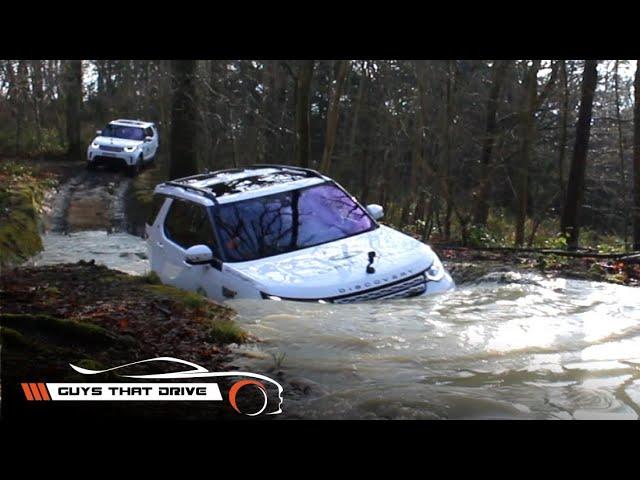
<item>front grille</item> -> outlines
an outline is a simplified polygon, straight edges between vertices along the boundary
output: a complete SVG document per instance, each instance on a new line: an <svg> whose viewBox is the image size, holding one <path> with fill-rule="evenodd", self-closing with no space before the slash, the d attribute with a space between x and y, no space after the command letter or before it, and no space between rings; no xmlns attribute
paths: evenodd
<svg viewBox="0 0 640 480"><path fill-rule="evenodd" d="M341 304L345 304L378 299L388 299L407 298L423 294L426 290L427 286L427 281L423 271L422 273L388 284L370 289L353 293L321 299L315 298L299 298L277 297L283 300L311 302L319 302ZM262 299L268 299L273 297L265 292L261 292Z"/></svg>
<svg viewBox="0 0 640 480"><path fill-rule="evenodd" d="M379 299L387 299L406 298L422 294L426 289L426 278L422 273L402 281L361 292L331 298L325 300L338 304L351 303Z"/></svg>
<svg viewBox="0 0 640 480"><path fill-rule="evenodd" d="M100 148L101 150L113 152L122 152L124 148L120 147L104 145L101 145Z"/></svg>

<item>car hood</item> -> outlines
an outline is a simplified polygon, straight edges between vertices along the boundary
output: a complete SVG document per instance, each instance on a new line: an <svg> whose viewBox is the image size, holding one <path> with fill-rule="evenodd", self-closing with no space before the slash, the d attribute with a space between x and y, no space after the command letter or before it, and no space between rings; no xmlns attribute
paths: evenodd
<svg viewBox="0 0 640 480"><path fill-rule="evenodd" d="M93 141L93 143L98 143L99 145L103 145L121 147L126 147L137 146L143 143L143 141L117 138L109 137L97 136Z"/></svg>
<svg viewBox="0 0 640 480"><path fill-rule="evenodd" d="M422 272L434 262L435 254L427 245L407 235L382 225L375 230L333 242L267 258L245 262L225 263L225 268L231 274L235 273L255 283L264 293L287 298L312 299L325 298L347 294L392 283ZM376 251L376 256L373 263L375 273L366 273L369 251Z"/></svg>

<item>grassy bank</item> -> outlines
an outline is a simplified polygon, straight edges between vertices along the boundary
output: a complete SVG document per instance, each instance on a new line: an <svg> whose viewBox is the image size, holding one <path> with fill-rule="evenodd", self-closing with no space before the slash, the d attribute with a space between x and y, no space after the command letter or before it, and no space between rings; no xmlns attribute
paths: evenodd
<svg viewBox="0 0 640 480"><path fill-rule="evenodd" d="M5 268L17 265L41 251L43 247L40 236L41 224L41 214L46 191L56 185L55 177L42 174L36 174L32 169L14 162L0 161L0 268Z"/></svg>

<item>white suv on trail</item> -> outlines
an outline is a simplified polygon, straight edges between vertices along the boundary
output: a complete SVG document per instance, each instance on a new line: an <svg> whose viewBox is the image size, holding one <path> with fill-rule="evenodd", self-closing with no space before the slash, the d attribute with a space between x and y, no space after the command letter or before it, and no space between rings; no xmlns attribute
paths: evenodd
<svg viewBox="0 0 640 480"><path fill-rule="evenodd" d="M382 207L374 204L365 207L333 180L313 170L287 166L257 165L249 167L218 171L166 182L156 186L152 212L146 226L151 267L164 283L205 294L211 299L242 298L307 301L326 303L349 303L367 300L402 298L446 291L454 287L454 283L431 248L418 240L377 222L383 215Z"/></svg>
<svg viewBox="0 0 640 480"><path fill-rule="evenodd" d="M103 130L97 130L97 136L89 145L87 153L88 168L93 169L101 165L113 165L125 167L129 176L135 176L145 164L152 162L156 155L159 144L158 131L154 123L132 120L121 119L110 122Z"/></svg>

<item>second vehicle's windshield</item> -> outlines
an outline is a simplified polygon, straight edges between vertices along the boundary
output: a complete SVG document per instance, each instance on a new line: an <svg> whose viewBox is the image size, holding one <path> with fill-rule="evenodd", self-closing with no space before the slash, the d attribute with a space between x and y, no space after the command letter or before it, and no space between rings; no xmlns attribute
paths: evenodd
<svg viewBox="0 0 640 480"><path fill-rule="evenodd" d="M375 224L363 209L348 195L331 182L315 186L246 200L217 206L213 212L227 261L245 261L279 254L337 240L374 229Z"/></svg>
<svg viewBox="0 0 640 480"><path fill-rule="evenodd" d="M142 141L145 137L143 128L108 124L102 131L102 136L106 137L110 137L123 139L136 140Z"/></svg>

